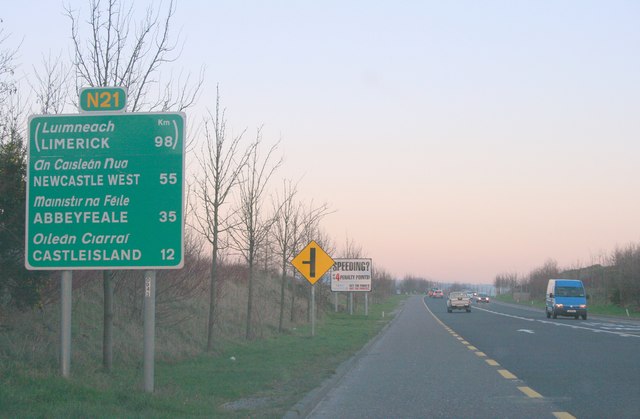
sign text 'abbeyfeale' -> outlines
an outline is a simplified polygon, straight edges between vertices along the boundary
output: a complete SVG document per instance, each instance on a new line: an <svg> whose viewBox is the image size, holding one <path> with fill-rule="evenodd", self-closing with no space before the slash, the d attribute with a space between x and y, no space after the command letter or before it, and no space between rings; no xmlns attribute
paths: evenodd
<svg viewBox="0 0 640 419"><path fill-rule="evenodd" d="M140 268L155 269L180 267L183 263L183 237L184 113L122 113L117 114L45 115L31 117L29 121L29 154L27 202L26 265L29 269L123 269Z"/></svg>

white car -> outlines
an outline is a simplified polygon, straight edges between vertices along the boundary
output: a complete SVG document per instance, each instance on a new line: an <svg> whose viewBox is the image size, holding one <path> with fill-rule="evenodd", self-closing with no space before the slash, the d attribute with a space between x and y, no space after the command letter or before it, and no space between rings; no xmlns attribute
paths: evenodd
<svg viewBox="0 0 640 419"><path fill-rule="evenodd" d="M466 312L471 312L471 300L467 294L463 292L451 292L448 297L447 302L447 312L451 313L454 309L457 310L466 310Z"/></svg>

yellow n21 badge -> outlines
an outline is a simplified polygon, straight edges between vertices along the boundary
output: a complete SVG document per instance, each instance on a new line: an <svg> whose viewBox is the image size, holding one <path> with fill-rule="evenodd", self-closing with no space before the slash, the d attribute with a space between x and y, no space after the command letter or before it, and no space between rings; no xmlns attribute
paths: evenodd
<svg viewBox="0 0 640 419"><path fill-rule="evenodd" d="M126 88L120 87L92 87L88 88L83 88L80 93L80 107L81 111L87 112L104 111L102 112L115 111L123 111L126 105L127 93Z"/></svg>

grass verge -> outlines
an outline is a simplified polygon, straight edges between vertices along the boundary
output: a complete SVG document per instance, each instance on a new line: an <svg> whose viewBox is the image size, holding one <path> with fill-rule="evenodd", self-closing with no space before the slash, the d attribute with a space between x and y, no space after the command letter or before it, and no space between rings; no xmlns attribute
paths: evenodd
<svg viewBox="0 0 640 419"><path fill-rule="evenodd" d="M334 372L336 367L355 353L381 330L391 319L390 314L405 297L395 296L382 304L370 304L369 316L328 313L316 327L316 336L310 337L310 327L298 328L287 334L264 340L248 342L226 342L216 355L206 354L181 362L155 362L155 391L153 395L142 392L142 362L115 370L108 374L96 369L71 367L71 379L61 378L56 366L35 367L3 359L0 368L0 417L151 417L158 418L189 417L252 418L263 417L282 417L290 407Z"/></svg>

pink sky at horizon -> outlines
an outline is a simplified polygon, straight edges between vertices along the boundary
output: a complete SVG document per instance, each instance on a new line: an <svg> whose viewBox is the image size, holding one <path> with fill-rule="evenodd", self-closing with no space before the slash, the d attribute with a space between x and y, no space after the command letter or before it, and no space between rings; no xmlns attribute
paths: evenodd
<svg viewBox="0 0 640 419"><path fill-rule="evenodd" d="M299 181L299 197L306 202L327 203L333 211L321 224L340 250L347 238L362 246L364 255L399 279L407 274L447 282L492 283L497 273L514 272L524 275L553 258L561 268L598 263L618 247L640 242L640 118L640 25L640 2L610 1L454 2L426 1L390 2L364 1L340 2L178 1L174 33L184 41L183 53L173 67L196 73L206 65L206 82L197 106L186 114L190 122L198 121L215 103L215 88L219 83L230 129L236 132L247 129L247 141L263 123L265 143L279 141L284 163L271 186L277 190L283 178ZM45 54L70 51L69 26L61 3L27 0L4 5L0 15L11 45L20 45L20 74L26 83ZM71 5L86 12L87 2L76 0ZM160 2L137 1L137 10Z"/></svg>

